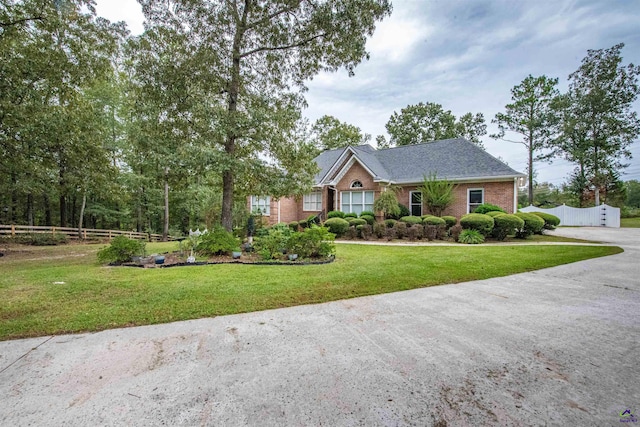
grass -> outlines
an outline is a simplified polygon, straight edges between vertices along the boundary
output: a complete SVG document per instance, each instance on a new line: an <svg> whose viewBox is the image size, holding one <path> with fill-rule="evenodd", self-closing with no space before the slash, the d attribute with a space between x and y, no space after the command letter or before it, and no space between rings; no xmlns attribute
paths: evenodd
<svg viewBox="0 0 640 427"><path fill-rule="evenodd" d="M633 218L621 218L620 223L621 227L626 228L640 228L640 217L635 217Z"/></svg>
<svg viewBox="0 0 640 427"><path fill-rule="evenodd" d="M118 327L151 324L308 304L507 275L618 253L623 250L609 246L461 246L415 247L347 245L337 244L337 261L326 265L302 266L213 265L163 269L143 269L120 267L104 267L97 264L95 254L102 245L74 245L54 247L21 247L25 252L11 252L0 260L0 340L56 334L100 330ZM175 243L147 244L148 252L163 252L175 249Z"/></svg>

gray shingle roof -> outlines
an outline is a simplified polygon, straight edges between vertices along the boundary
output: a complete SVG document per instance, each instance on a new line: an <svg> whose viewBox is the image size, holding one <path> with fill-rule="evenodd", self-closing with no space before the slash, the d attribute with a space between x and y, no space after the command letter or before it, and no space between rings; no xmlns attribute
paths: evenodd
<svg viewBox="0 0 640 427"><path fill-rule="evenodd" d="M376 180L400 184L421 182L427 176L434 174L439 178L444 178L450 180L512 178L524 175L508 166L468 140L461 138L457 138L380 150L376 150L368 145L351 147L357 159L372 171ZM315 160L321 169L320 173L316 176L318 184L340 157L348 148L322 152Z"/></svg>

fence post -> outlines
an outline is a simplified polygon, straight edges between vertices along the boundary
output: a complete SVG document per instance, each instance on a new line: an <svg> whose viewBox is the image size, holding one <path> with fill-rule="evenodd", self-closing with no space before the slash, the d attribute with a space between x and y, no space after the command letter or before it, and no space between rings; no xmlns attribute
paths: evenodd
<svg viewBox="0 0 640 427"><path fill-rule="evenodd" d="M87 230L85 229L83 229L83 239L86 240L87 238Z"/></svg>
<svg viewBox="0 0 640 427"><path fill-rule="evenodd" d="M55 236L55 226L53 226L52 229L52 236Z"/></svg>
<svg viewBox="0 0 640 427"><path fill-rule="evenodd" d="M13 223L11 226L11 236L14 237L15 237L15 226Z"/></svg>

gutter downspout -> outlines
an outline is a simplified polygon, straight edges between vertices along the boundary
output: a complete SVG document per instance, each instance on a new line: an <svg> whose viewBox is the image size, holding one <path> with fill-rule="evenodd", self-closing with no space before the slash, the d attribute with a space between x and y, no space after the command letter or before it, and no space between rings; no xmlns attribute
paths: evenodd
<svg viewBox="0 0 640 427"><path fill-rule="evenodd" d="M519 179L517 177L515 178L514 179L514 198L513 213L516 213L518 210L518 186L517 184Z"/></svg>
<svg viewBox="0 0 640 427"><path fill-rule="evenodd" d="M332 209L330 210L340 210L336 208L338 203L337 194L338 192L336 187L334 186L328 186L328 188L334 192L334 201L333 199L334 206L330 208Z"/></svg>

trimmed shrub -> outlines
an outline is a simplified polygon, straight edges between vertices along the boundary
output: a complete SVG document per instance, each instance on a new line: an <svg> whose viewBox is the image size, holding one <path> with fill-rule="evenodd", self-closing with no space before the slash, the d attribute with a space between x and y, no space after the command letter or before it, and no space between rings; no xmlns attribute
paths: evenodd
<svg viewBox="0 0 640 427"><path fill-rule="evenodd" d="M485 214L492 217L494 217L500 215L506 214L502 211L490 211Z"/></svg>
<svg viewBox="0 0 640 427"><path fill-rule="evenodd" d="M338 217L333 217L335 218L331 218L324 222L324 226L328 228L330 232L335 234L337 236L343 236L347 231L350 225L348 221L342 218Z"/></svg>
<svg viewBox="0 0 640 427"><path fill-rule="evenodd" d="M494 211L505 212L504 209L496 205L488 203L484 203L476 207L476 209L472 212L474 213L485 214L488 212Z"/></svg>
<svg viewBox="0 0 640 427"><path fill-rule="evenodd" d="M545 223L544 225L544 229L552 230L556 228L560 223L560 218L554 215L543 212L530 212L533 214L543 219Z"/></svg>
<svg viewBox="0 0 640 427"><path fill-rule="evenodd" d="M461 232L458 239L458 242L468 244L479 244L484 242L484 237L479 231L471 229L466 229Z"/></svg>
<svg viewBox="0 0 640 427"><path fill-rule="evenodd" d="M365 240L370 240L372 235L372 227L368 224L363 224L365 225L360 225L356 226L356 229L358 233L359 237L360 237Z"/></svg>
<svg viewBox="0 0 640 427"><path fill-rule="evenodd" d="M525 239L534 234L541 234L544 227L544 220L538 216L529 213L519 212L514 215L520 218L524 221L524 226L515 233L517 238Z"/></svg>
<svg viewBox="0 0 640 427"><path fill-rule="evenodd" d="M385 236L388 241L391 241L397 238L397 231L395 227L394 225L394 227L386 229Z"/></svg>
<svg viewBox="0 0 640 427"><path fill-rule="evenodd" d="M498 240L503 240L509 235L513 235L520 229L524 226L524 221L516 215L510 214L502 214L494 217L494 227L491 235Z"/></svg>
<svg viewBox="0 0 640 427"><path fill-rule="evenodd" d="M289 228L293 231L297 231L299 226L299 223L297 221L293 221L288 224Z"/></svg>
<svg viewBox="0 0 640 427"><path fill-rule="evenodd" d="M385 224L387 228L393 228L397 222L395 219L388 219L384 221L384 225Z"/></svg>
<svg viewBox="0 0 640 427"><path fill-rule="evenodd" d="M345 217L345 213L340 211L330 211L327 213L327 217L328 219L335 218L343 218Z"/></svg>
<svg viewBox="0 0 640 427"><path fill-rule="evenodd" d="M443 219L438 217L432 216L424 218L423 223L423 224L428 225L442 226L446 226L446 221Z"/></svg>
<svg viewBox="0 0 640 427"><path fill-rule="evenodd" d="M429 224L428 224L424 226L424 234L428 241L433 241L437 236L438 230L438 226Z"/></svg>
<svg viewBox="0 0 640 427"><path fill-rule="evenodd" d="M345 219L350 218L356 218L359 216L355 213L345 213L344 216Z"/></svg>
<svg viewBox="0 0 640 427"><path fill-rule="evenodd" d="M355 226L367 224L367 222L365 219L357 218L348 218L347 220L350 226Z"/></svg>
<svg viewBox="0 0 640 427"><path fill-rule="evenodd" d="M110 245L99 250L97 254L98 261L102 263L121 263L130 261L133 256L144 256L145 242L129 238L125 236L117 236L111 240Z"/></svg>
<svg viewBox="0 0 640 427"><path fill-rule="evenodd" d="M404 222L408 224L420 224L423 222L422 221L421 217L408 215L410 216L405 216L400 218L399 222Z"/></svg>
<svg viewBox="0 0 640 427"><path fill-rule="evenodd" d="M449 234L452 239L457 242L462 231L463 230L461 225L459 224L457 224L455 225L449 229Z"/></svg>
<svg viewBox="0 0 640 427"><path fill-rule="evenodd" d="M412 242L416 241L418 239L422 239L424 234L424 229L422 225L416 224L408 227L407 228L407 235L408 239Z"/></svg>
<svg viewBox="0 0 640 427"><path fill-rule="evenodd" d="M457 224L457 218L453 216L443 216L442 219L445 220L447 230Z"/></svg>
<svg viewBox="0 0 640 427"><path fill-rule="evenodd" d="M364 219L371 227L375 222L375 217L370 215L362 215L361 214L360 219Z"/></svg>
<svg viewBox="0 0 640 427"><path fill-rule="evenodd" d="M371 211L362 211L359 216L360 217L367 216L371 216L375 218L375 213Z"/></svg>
<svg viewBox="0 0 640 427"><path fill-rule="evenodd" d="M401 239L405 237L407 233L407 223L398 221L395 225L394 228L396 231L396 235L398 239Z"/></svg>
<svg viewBox="0 0 640 427"><path fill-rule="evenodd" d="M384 238L387 227L385 223L383 222L378 222L373 225L373 234L378 238Z"/></svg>
<svg viewBox="0 0 640 427"><path fill-rule="evenodd" d="M205 256L224 255L228 255L233 251L240 246L240 241L230 233L221 227L214 227L213 229L202 235L196 249L198 253ZM287 233L291 233L288 225L284 224L284 226L276 229L277 230L286 229ZM269 230L269 234L271 234L272 230Z"/></svg>
<svg viewBox="0 0 640 427"><path fill-rule="evenodd" d="M493 218L487 215L483 214L472 213L463 216L460 220L460 224L464 230L475 230L479 232L484 236L488 236L491 232L493 228L494 224Z"/></svg>
<svg viewBox="0 0 640 427"><path fill-rule="evenodd" d="M351 240L357 238L358 234L357 230L355 226L350 226L346 232L345 235L345 237Z"/></svg>

